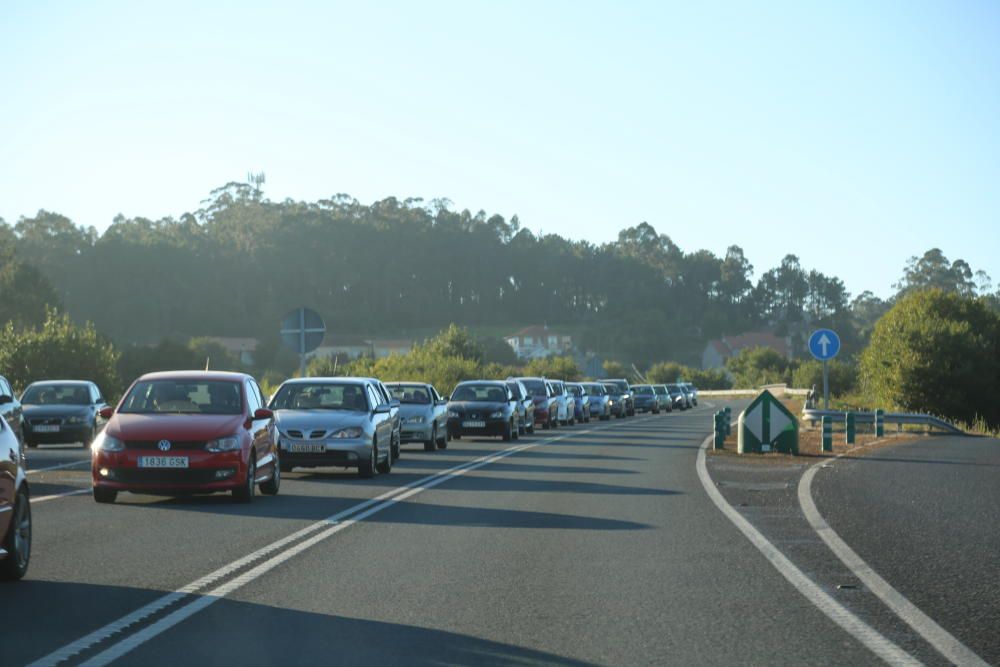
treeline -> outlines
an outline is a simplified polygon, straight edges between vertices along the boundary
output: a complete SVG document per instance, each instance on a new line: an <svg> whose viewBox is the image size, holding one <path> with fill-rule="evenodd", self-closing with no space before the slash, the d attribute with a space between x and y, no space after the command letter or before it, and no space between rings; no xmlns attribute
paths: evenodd
<svg viewBox="0 0 1000 667"><path fill-rule="evenodd" d="M323 314L333 335L393 335L416 330L438 331L448 321L472 327L535 323L566 326L580 332L578 343L604 357L645 364L669 357L694 365L706 340L766 327L798 334L810 326L829 326L840 331L848 354L861 348L876 319L891 305L865 292L852 300L840 279L802 267L793 254L754 280L754 268L739 246L731 246L722 258L704 250L686 252L646 222L623 230L615 242L601 245L549 235L539 236L520 226L519 218L451 210L448 201L388 198L366 206L343 194L318 202L270 201L250 185L232 183L213 192L202 209L175 219L117 218L102 235L47 210L9 225L0 220L0 289L0 322L39 323L46 304L60 305L78 322L89 321L120 345L203 336L249 336L263 340L262 354L276 354L277 322L290 307L307 304ZM964 261L950 262L937 249L910 263L899 290L930 286L969 291L980 289Z"/></svg>

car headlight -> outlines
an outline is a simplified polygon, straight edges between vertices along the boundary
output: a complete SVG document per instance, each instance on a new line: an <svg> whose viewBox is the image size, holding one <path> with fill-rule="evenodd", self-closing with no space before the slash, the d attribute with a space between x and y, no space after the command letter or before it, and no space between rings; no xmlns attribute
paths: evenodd
<svg viewBox="0 0 1000 667"><path fill-rule="evenodd" d="M91 446L93 451L117 452L125 450L124 442L119 439L109 435L103 431L95 438Z"/></svg>
<svg viewBox="0 0 1000 667"><path fill-rule="evenodd" d="M448 418L457 418L461 416L458 412L449 410L447 414Z"/></svg>
<svg viewBox="0 0 1000 667"><path fill-rule="evenodd" d="M334 432L331 437L335 439L344 439L359 438L362 434L362 428L358 427L350 427Z"/></svg>
<svg viewBox="0 0 1000 667"><path fill-rule="evenodd" d="M407 423L412 423L417 424L424 423L426 417L419 415L415 415L417 416L412 416L407 419Z"/></svg>
<svg viewBox="0 0 1000 667"><path fill-rule="evenodd" d="M504 416L503 411L499 410L489 414L490 418L503 418Z"/></svg>
<svg viewBox="0 0 1000 667"><path fill-rule="evenodd" d="M234 435L210 441L206 444L206 450L215 453L239 450L241 446L239 438Z"/></svg>
<svg viewBox="0 0 1000 667"><path fill-rule="evenodd" d="M74 415L67 418L66 421L67 424L85 424L88 420L88 415Z"/></svg>

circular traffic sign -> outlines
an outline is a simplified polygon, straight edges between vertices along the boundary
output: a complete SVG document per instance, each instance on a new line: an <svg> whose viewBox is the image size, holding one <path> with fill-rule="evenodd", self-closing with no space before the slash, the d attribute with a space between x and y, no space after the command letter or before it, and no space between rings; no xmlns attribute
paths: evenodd
<svg viewBox="0 0 1000 667"><path fill-rule="evenodd" d="M818 329L811 334L808 344L810 352L817 360L823 361L827 361L836 357L839 352L841 346L841 342L837 333L830 329Z"/></svg>
<svg viewBox="0 0 1000 667"><path fill-rule="evenodd" d="M309 308L301 307L288 312L281 321L280 337L283 344L301 355L306 354L316 349L324 340L326 329L325 323L319 313Z"/></svg>

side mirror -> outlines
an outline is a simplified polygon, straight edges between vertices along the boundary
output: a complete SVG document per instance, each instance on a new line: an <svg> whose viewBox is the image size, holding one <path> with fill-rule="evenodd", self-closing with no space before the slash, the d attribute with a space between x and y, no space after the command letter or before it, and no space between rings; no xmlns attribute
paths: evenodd
<svg viewBox="0 0 1000 667"><path fill-rule="evenodd" d="M13 402L13 397L5 395L0 395L0 405L9 404Z"/></svg>
<svg viewBox="0 0 1000 667"><path fill-rule="evenodd" d="M253 415L253 420L261 420L272 419L274 415L272 410L265 408L258 408Z"/></svg>
<svg viewBox="0 0 1000 667"><path fill-rule="evenodd" d="M391 407L399 407L401 404L399 400L394 398L390 400L389 405Z"/></svg>
<svg viewBox="0 0 1000 667"><path fill-rule="evenodd" d="M374 414L388 414L391 410L391 404L383 403L377 406L374 410Z"/></svg>
<svg viewBox="0 0 1000 667"><path fill-rule="evenodd" d="M107 406L99 410L99 414L102 419L110 419L114 413L114 407Z"/></svg>

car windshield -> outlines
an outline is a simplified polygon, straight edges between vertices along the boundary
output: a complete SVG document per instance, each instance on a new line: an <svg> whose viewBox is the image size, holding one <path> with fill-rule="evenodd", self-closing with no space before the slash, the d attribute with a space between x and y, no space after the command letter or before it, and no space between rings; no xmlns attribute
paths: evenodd
<svg viewBox="0 0 1000 667"><path fill-rule="evenodd" d="M508 382L507 385L514 397L519 400L523 398L521 390L517 383L513 382Z"/></svg>
<svg viewBox="0 0 1000 667"><path fill-rule="evenodd" d="M426 388L420 385L394 385L390 384L386 386L392 398L399 400L401 404L417 404L426 405L431 403L431 398L430 394Z"/></svg>
<svg viewBox="0 0 1000 667"><path fill-rule="evenodd" d="M637 394L646 395L651 395L654 393L652 387L648 385L636 385L632 387L633 393Z"/></svg>
<svg viewBox="0 0 1000 667"><path fill-rule="evenodd" d="M119 411L123 413L167 413L233 415L242 413L242 397L240 383L235 381L215 380L157 379L159 380L138 381L127 394Z"/></svg>
<svg viewBox="0 0 1000 667"><path fill-rule="evenodd" d="M299 382L291 382L281 386L269 405L272 410L339 410L365 412L369 410L363 385L352 383L341 383L319 382L315 383Z"/></svg>
<svg viewBox="0 0 1000 667"><path fill-rule="evenodd" d="M681 392L680 388L676 385L672 384L671 385L667 385L668 392L672 395L676 395L681 393Z"/></svg>
<svg viewBox="0 0 1000 667"><path fill-rule="evenodd" d="M462 384L457 387L452 396L452 401L477 402L505 402L507 399L505 389L495 384Z"/></svg>
<svg viewBox="0 0 1000 667"><path fill-rule="evenodd" d="M562 396L564 393L563 384L559 383L552 382L551 385L554 395L558 396Z"/></svg>
<svg viewBox="0 0 1000 667"><path fill-rule="evenodd" d="M537 397L546 397L545 383L540 380L522 380L522 382L531 395Z"/></svg>
<svg viewBox="0 0 1000 667"><path fill-rule="evenodd" d="M604 386L599 384L588 384L583 386L585 386L589 395L602 396L608 394Z"/></svg>
<svg viewBox="0 0 1000 667"><path fill-rule="evenodd" d="M623 393L617 384L605 384L604 386L606 389L608 394L614 396L620 395Z"/></svg>
<svg viewBox="0 0 1000 667"><path fill-rule="evenodd" d="M33 385L28 387L21 399L22 403L28 405L90 405L90 394L86 386L75 384L65 384L61 385L47 384L45 385Z"/></svg>
<svg viewBox="0 0 1000 667"><path fill-rule="evenodd" d="M654 386L654 392L658 395L667 395L668 393L666 387L662 385L658 385Z"/></svg>
<svg viewBox="0 0 1000 667"><path fill-rule="evenodd" d="M571 385L567 387L567 391L575 397L582 397L585 393L582 387L577 385Z"/></svg>
<svg viewBox="0 0 1000 667"><path fill-rule="evenodd" d="M625 392L629 391L629 386L626 380L619 380L617 381L611 381L612 384L616 385L619 389L621 393L625 393Z"/></svg>

